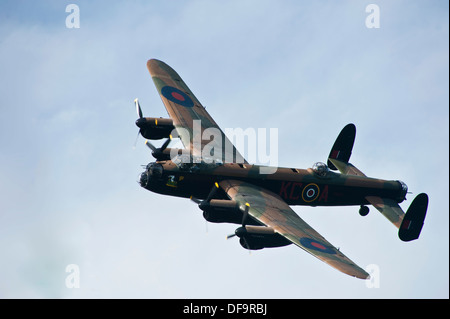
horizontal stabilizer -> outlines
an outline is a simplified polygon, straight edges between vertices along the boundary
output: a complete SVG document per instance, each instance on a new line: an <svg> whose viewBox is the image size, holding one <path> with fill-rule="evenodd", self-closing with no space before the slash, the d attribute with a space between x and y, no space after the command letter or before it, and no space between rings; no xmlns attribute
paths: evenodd
<svg viewBox="0 0 450 319"><path fill-rule="evenodd" d="M342 174L351 175L362 176L366 176L366 175L353 165L351 163L347 163L340 161L336 159L330 159L329 158L328 163L332 163Z"/></svg>
<svg viewBox="0 0 450 319"><path fill-rule="evenodd" d="M415 198L407 211L399 230L399 238L403 241L411 241L419 238L420 233L422 229L427 210L428 204L428 194L422 193Z"/></svg>
<svg viewBox="0 0 450 319"><path fill-rule="evenodd" d="M398 203L391 199L383 198L375 196L365 196L366 200L371 204L379 211L392 223L398 228L400 228L405 214L401 208Z"/></svg>

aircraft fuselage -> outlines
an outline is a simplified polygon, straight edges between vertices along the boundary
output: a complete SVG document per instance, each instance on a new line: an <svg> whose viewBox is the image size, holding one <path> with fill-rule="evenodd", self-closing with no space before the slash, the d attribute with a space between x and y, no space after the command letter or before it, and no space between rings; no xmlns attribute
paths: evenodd
<svg viewBox="0 0 450 319"><path fill-rule="evenodd" d="M333 172L329 170L320 174L310 168L306 169L286 168L280 167L272 174L260 174L262 166L257 165L229 163L220 165L199 163L176 164L171 160L148 163L146 170L141 174L140 185L153 192L172 196L203 199L208 195L215 182L232 179L239 180L266 188L279 196L289 205L326 206L362 205L368 204L365 196L375 196L393 199L399 203L403 201L407 191L407 187L403 182L378 179L361 176L346 175Z"/></svg>

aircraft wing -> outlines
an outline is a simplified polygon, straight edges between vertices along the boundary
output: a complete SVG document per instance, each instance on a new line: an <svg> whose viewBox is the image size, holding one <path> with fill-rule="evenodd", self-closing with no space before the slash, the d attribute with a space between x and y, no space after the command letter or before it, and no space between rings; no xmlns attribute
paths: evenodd
<svg viewBox="0 0 450 319"><path fill-rule="evenodd" d="M162 100L169 115L185 148L190 150L192 156L205 157L224 162L246 163L245 159L240 154L226 136L178 74L169 66L163 62L155 59L152 59L147 62L147 67L150 73ZM206 154L201 154L204 149Z"/></svg>
<svg viewBox="0 0 450 319"><path fill-rule="evenodd" d="M226 192L229 198L234 200L240 205L250 204L249 215L261 223L274 229L276 233L281 235L299 247L326 263L340 271L351 276L363 279L367 279L369 274L349 259L317 232L305 222L276 194L263 188L245 182L233 180L224 180L219 183L220 187Z"/></svg>

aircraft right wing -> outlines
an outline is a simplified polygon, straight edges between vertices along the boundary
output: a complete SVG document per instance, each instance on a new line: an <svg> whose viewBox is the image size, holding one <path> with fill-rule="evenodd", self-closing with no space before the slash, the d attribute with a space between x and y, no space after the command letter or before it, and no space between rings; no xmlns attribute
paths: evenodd
<svg viewBox="0 0 450 319"><path fill-rule="evenodd" d="M213 150L213 154L207 154L203 157L208 157L222 162L247 163L247 162L225 135L220 128L174 69L163 62L155 59L152 59L147 62L147 67L151 75L159 94L185 148L189 149L193 156L202 157L202 151L207 145L209 150ZM203 139L204 132L208 129L212 129L208 133L212 132L217 134L212 139L209 135Z"/></svg>

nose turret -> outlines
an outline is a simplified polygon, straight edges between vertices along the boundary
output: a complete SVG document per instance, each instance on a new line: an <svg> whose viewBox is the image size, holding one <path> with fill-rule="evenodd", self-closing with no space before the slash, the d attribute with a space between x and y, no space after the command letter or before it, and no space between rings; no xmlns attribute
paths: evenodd
<svg viewBox="0 0 450 319"><path fill-rule="evenodd" d="M163 168L161 164L154 162L147 164L145 171L141 173L140 180L139 182L142 187L146 187L151 179L158 179L162 177L163 172Z"/></svg>

